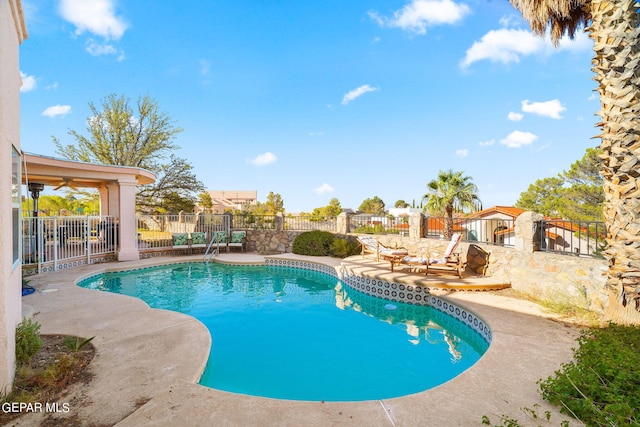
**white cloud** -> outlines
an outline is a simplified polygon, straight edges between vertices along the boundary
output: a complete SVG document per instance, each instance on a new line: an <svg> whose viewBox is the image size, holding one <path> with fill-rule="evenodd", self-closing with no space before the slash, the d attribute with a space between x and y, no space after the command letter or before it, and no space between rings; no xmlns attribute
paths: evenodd
<svg viewBox="0 0 640 427"><path fill-rule="evenodd" d="M127 24L121 17L117 17L114 12L115 6L113 0L61 0L60 5L60 12L63 18L76 26L76 34L81 34L86 31L102 37L107 40L117 40L121 38L127 28Z"/></svg>
<svg viewBox="0 0 640 427"><path fill-rule="evenodd" d="M482 37L480 41L476 41L466 52L466 56L461 63L461 68L466 68L474 62L487 59L493 62L499 62L506 64L513 62L519 62L521 56L529 55L540 51L543 47L544 43L543 39L535 36L530 31L519 29L500 29L490 31Z"/></svg>
<svg viewBox="0 0 640 427"><path fill-rule="evenodd" d="M201 60L198 60L200 74L203 76L206 76L210 74L211 69L211 65L210 61L203 59L199 59Z"/></svg>
<svg viewBox="0 0 640 427"><path fill-rule="evenodd" d="M587 100L589 101L593 101L599 99L599 95L596 91L589 96Z"/></svg>
<svg viewBox="0 0 640 427"><path fill-rule="evenodd" d="M504 139L500 141L501 144L506 146L510 148L519 148L530 144L534 142L538 138L536 135L529 132L513 131Z"/></svg>
<svg viewBox="0 0 640 427"><path fill-rule="evenodd" d="M277 158L276 155L270 152L266 152L257 156L253 159L248 160L248 162L257 166L261 166L270 164L276 162Z"/></svg>
<svg viewBox="0 0 640 427"><path fill-rule="evenodd" d="M412 0L402 8L394 12L392 17L383 17L374 11L369 11L369 16L379 25L384 27L399 28L406 31L418 34L425 34L427 27L442 24L453 24L460 21L464 16L470 13L470 8L465 4L458 4L451 0Z"/></svg>
<svg viewBox="0 0 640 427"><path fill-rule="evenodd" d="M57 105L48 107L41 113L41 115L53 118L53 117L60 116L64 116L69 113L71 112L71 106L67 105L61 105Z"/></svg>
<svg viewBox="0 0 640 427"><path fill-rule="evenodd" d="M106 43L104 44L98 43L90 39L86 45L86 51L93 56L118 55L118 60L121 61L124 57L124 52L118 49L112 45Z"/></svg>
<svg viewBox="0 0 640 427"><path fill-rule="evenodd" d="M523 118L523 114L514 112L509 112L507 118L511 121L521 121Z"/></svg>
<svg viewBox="0 0 640 427"><path fill-rule="evenodd" d="M467 149L459 149L461 150L456 150L455 154L459 157L464 157L468 156L469 152L469 150Z"/></svg>
<svg viewBox="0 0 640 427"><path fill-rule="evenodd" d="M20 71L21 81L22 79L22 85L20 88L20 92L28 92L36 89L37 85L37 82L35 76L28 75Z"/></svg>
<svg viewBox="0 0 640 427"><path fill-rule="evenodd" d="M494 145L495 143L495 139L490 139L492 140L484 141L479 142L479 146L485 147Z"/></svg>
<svg viewBox="0 0 640 427"><path fill-rule="evenodd" d="M558 99L548 101L544 102L533 102L531 103L527 100L522 101L522 111L545 117L556 119L562 119L560 113L566 110L566 109L561 103Z"/></svg>
<svg viewBox="0 0 640 427"><path fill-rule="evenodd" d="M502 27L511 27L518 26L518 25L521 21L517 14L511 14L507 15L500 18L499 22Z"/></svg>
<svg viewBox="0 0 640 427"><path fill-rule="evenodd" d="M58 83L56 82L52 83L52 84L45 87L46 90L57 90L58 87Z"/></svg>
<svg viewBox="0 0 640 427"><path fill-rule="evenodd" d="M323 183L320 187L314 189L313 191L318 194L324 194L334 192L334 188L327 183Z"/></svg>
<svg viewBox="0 0 640 427"><path fill-rule="evenodd" d="M341 103L346 106L352 101L356 99L364 94L368 92L373 92L378 90L378 88L374 88L367 84L365 84L345 94L343 98Z"/></svg>
<svg viewBox="0 0 640 427"><path fill-rule="evenodd" d="M530 31L522 29L503 28L496 30L492 30L485 34L480 40L475 42L466 52L465 58L461 61L460 66L466 68L476 61L488 60L505 64L518 63L522 57L536 54L541 55L549 55L564 51L586 51L592 49L593 44L585 33L576 33L574 40L564 37L560 40L557 49L547 37L543 38L535 35Z"/></svg>

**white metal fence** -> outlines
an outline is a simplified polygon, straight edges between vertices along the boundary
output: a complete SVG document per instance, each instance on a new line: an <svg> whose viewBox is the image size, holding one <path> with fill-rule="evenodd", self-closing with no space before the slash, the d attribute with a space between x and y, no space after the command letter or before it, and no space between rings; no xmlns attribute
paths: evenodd
<svg viewBox="0 0 640 427"><path fill-rule="evenodd" d="M142 251L149 249L153 249L168 248L173 246L173 236L177 234L185 234L189 235L196 232L204 232L207 243L215 231L230 231L230 215L198 214L183 214L181 215L137 215L137 248Z"/></svg>
<svg viewBox="0 0 640 427"><path fill-rule="evenodd" d="M113 217L105 216L64 216L62 217L23 217L22 222L23 237L22 250L22 259L23 265L36 265L41 272L44 268L50 270L57 270L60 263L75 261L82 263L90 263L96 258L115 253L118 243L118 223Z"/></svg>

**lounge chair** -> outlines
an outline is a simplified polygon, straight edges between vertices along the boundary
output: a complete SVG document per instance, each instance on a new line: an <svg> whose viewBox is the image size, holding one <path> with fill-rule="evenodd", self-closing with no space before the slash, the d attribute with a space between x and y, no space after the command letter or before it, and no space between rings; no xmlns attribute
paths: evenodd
<svg viewBox="0 0 640 427"><path fill-rule="evenodd" d="M403 257L408 255L408 251L404 248L390 248L383 245L377 241L377 239L372 236L367 235L365 236L357 236L357 239L362 247L361 255L363 256L368 253L375 254L378 262L381 258L387 260L391 260Z"/></svg>
<svg viewBox="0 0 640 427"><path fill-rule="evenodd" d="M246 231L232 231L231 234L230 240L228 244L228 248L240 248L242 252L245 252L246 244Z"/></svg>
<svg viewBox="0 0 640 427"><path fill-rule="evenodd" d="M403 257L397 257L389 260L391 264L391 270L393 273L395 265L405 265L420 268L425 268L425 274L438 271L456 273L460 279L463 275L465 265L460 254L455 251L462 237L461 233L454 233L447 247L441 257L436 258L432 257L407 256Z"/></svg>

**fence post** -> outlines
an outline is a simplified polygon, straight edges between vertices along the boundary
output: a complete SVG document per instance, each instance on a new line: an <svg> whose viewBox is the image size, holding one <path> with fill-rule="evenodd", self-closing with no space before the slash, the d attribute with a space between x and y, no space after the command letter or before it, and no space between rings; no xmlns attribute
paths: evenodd
<svg viewBox="0 0 640 427"><path fill-rule="evenodd" d="M284 229L284 216L281 212L277 212L274 217L274 227L276 231L283 231Z"/></svg>
<svg viewBox="0 0 640 427"><path fill-rule="evenodd" d="M409 235L410 239L414 240L418 240L423 237L424 233L424 222L425 217L423 213L417 212L419 213L412 213L409 218Z"/></svg>
<svg viewBox="0 0 640 427"><path fill-rule="evenodd" d="M349 216L346 212L342 212L337 216L336 221L336 230L337 234L347 234L349 231Z"/></svg>
<svg viewBox="0 0 640 427"><path fill-rule="evenodd" d="M536 249L540 241L536 241L536 237L540 238L538 231L538 223L544 218L543 215L534 212L528 211L518 215L515 221L515 231L514 246L516 250L526 253L533 253Z"/></svg>

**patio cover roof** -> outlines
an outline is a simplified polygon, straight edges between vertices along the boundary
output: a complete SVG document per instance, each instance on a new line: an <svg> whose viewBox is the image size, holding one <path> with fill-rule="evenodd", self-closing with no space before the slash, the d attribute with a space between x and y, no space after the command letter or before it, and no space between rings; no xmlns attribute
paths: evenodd
<svg viewBox="0 0 640 427"><path fill-rule="evenodd" d="M72 188L100 188L110 183L127 182L134 182L138 185L152 184L155 180L155 175L145 169L124 166L104 165L72 161L29 153L24 153L24 160L22 179L22 183L33 182L41 183L56 188L60 188L68 186Z"/></svg>

